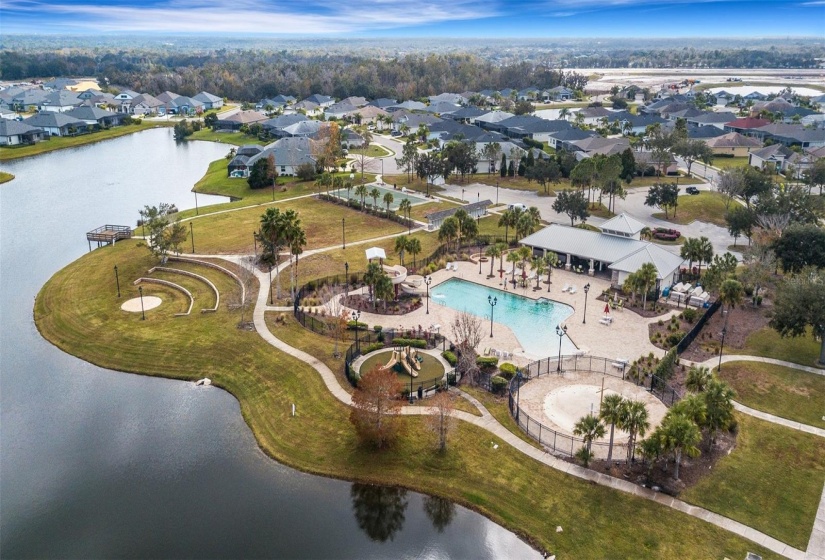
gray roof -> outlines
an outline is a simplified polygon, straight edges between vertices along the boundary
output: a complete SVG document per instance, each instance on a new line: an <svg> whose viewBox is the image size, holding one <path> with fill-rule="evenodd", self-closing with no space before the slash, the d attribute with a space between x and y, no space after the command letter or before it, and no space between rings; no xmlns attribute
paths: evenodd
<svg viewBox="0 0 825 560"><path fill-rule="evenodd" d="M342 101L342 102L335 103L329 106L324 109L325 113L344 114L354 111L358 108L357 107L347 102Z"/></svg>
<svg viewBox="0 0 825 560"><path fill-rule="evenodd" d="M453 93L441 93L441 94L427 97L431 104L436 104L442 102L453 104L459 104L466 100L462 95Z"/></svg>
<svg viewBox="0 0 825 560"><path fill-rule="evenodd" d="M417 101L409 100L389 107L396 109L413 111L414 110L424 110L428 107L423 103Z"/></svg>
<svg viewBox="0 0 825 560"><path fill-rule="evenodd" d="M461 119L474 118L486 114L488 111L483 110L477 107L470 106L468 107L464 107L447 115L449 118L456 119Z"/></svg>
<svg viewBox="0 0 825 560"><path fill-rule="evenodd" d="M586 107L579 110L578 113L580 113L586 118L598 118L607 116L608 117L613 114L613 112L604 107L597 106L595 107Z"/></svg>
<svg viewBox="0 0 825 560"><path fill-rule="evenodd" d="M751 151L750 153L759 158L765 160L772 158L778 155L785 159L795 153L789 148L781 144L773 144L760 149Z"/></svg>
<svg viewBox="0 0 825 560"><path fill-rule="evenodd" d="M447 102L439 102L429 106L425 109L427 112L434 113L452 113L462 108L459 105Z"/></svg>
<svg viewBox="0 0 825 560"><path fill-rule="evenodd" d="M521 240L521 244L545 249L564 254L571 254L579 257L597 260L606 263L610 263L609 268L633 273L646 262L652 262L657 269L660 278L666 277L682 264L682 258L652 243L556 224L551 225Z"/></svg>
<svg viewBox="0 0 825 560"><path fill-rule="evenodd" d="M199 101L203 103L212 103L222 101L222 98L219 97L207 92L203 91L193 97L193 99Z"/></svg>
<svg viewBox="0 0 825 560"><path fill-rule="evenodd" d="M26 124L36 127L43 128L47 127L52 128L61 128L65 126L72 126L76 125L85 127L86 123L81 120L65 114L65 113L46 111L42 111L25 120Z"/></svg>
<svg viewBox="0 0 825 560"><path fill-rule="evenodd" d="M237 155L242 156L247 156L247 157L255 155L264 150L263 146L256 144L248 144L239 147L236 152Z"/></svg>
<svg viewBox="0 0 825 560"><path fill-rule="evenodd" d="M130 106L134 107L140 104L142 104L150 108L155 108L159 107L164 106L165 103L159 99L149 94L145 93L137 96L133 98L130 102Z"/></svg>
<svg viewBox="0 0 825 560"><path fill-rule="evenodd" d="M334 98L319 94L312 94L304 100L320 105L326 103L332 102Z"/></svg>
<svg viewBox="0 0 825 560"><path fill-rule="evenodd" d="M495 111L488 112L476 118L476 121L479 121L489 123L497 123L505 120L511 118L515 114L499 110Z"/></svg>
<svg viewBox="0 0 825 560"><path fill-rule="evenodd" d="M603 230L609 230L630 235L634 235L640 232L646 227L645 224L637 220L631 216L625 213L622 213L606 221L599 226Z"/></svg>
<svg viewBox="0 0 825 560"><path fill-rule="evenodd" d="M21 135L33 132L43 132L42 130L20 121L5 119L0 119L0 136L7 137Z"/></svg>
<svg viewBox="0 0 825 560"><path fill-rule="evenodd" d="M298 122L283 128L283 132L292 136L312 136L318 133L322 125L320 121L307 120Z"/></svg>
<svg viewBox="0 0 825 560"><path fill-rule="evenodd" d="M469 213L471 213L479 209L485 209L493 204L490 200L486 199L482 201L468 204L458 207L453 207L448 209L427 214L425 216L430 222L442 220L455 214L459 209L463 209Z"/></svg>
<svg viewBox="0 0 825 560"><path fill-rule="evenodd" d="M271 119L266 120L262 124L263 127L269 129L282 129L296 123L309 120L304 114L288 114L286 115L281 115Z"/></svg>
<svg viewBox="0 0 825 560"><path fill-rule="evenodd" d="M286 137L268 145L263 151L256 155L249 158L247 164L251 167L255 162L272 154L276 165L298 166L304 163L310 163L315 164L316 160L312 155L312 141L304 137Z"/></svg>
<svg viewBox="0 0 825 560"><path fill-rule="evenodd" d="M397 105L397 100L389 98L379 98L370 102L368 105L377 107L384 108Z"/></svg>
<svg viewBox="0 0 825 560"><path fill-rule="evenodd" d="M738 117L734 114L730 112L709 112L697 116L691 117L687 120L701 124L722 123L727 123L737 119Z"/></svg>
<svg viewBox="0 0 825 560"><path fill-rule="evenodd" d="M79 98L77 93L65 90L58 90L47 95L44 101L43 105L53 105L62 107L71 106L76 106L81 103L81 99Z"/></svg>
<svg viewBox="0 0 825 560"><path fill-rule="evenodd" d="M82 106L65 112L64 114L83 120L98 120L106 118L117 117L119 114L92 106Z"/></svg>

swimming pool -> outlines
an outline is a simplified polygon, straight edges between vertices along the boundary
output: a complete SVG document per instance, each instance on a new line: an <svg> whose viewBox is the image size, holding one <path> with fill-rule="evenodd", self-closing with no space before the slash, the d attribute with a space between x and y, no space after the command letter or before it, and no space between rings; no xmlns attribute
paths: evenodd
<svg viewBox="0 0 825 560"><path fill-rule="evenodd" d="M494 322L508 326L513 332L526 353L535 358L539 358L558 355L559 339L555 332L555 328L573 314L573 307L559 302L545 299L541 302L513 293L491 288L456 278L452 278L430 289L432 303L444 305L458 311L466 311L490 321L490 310L488 295L497 298L498 302L494 310ZM571 354L577 349L568 336L563 336L561 344L562 354Z"/></svg>
<svg viewBox="0 0 825 560"><path fill-rule="evenodd" d="M423 197L409 192L404 193L400 190L373 185L367 185L368 194L375 187L380 193L377 202L379 208L383 209L387 208L382 199L387 192L392 193L393 197L393 201L390 205L390 210L397 210L402 200L409 200L411 205L423 204L430 201ZM331 191L332 194L341 198L347 198L347 190L341 189L339 195L338 191ZM355 193L354 187L349 194L350 199L360 202L360 198ZM371 206L374 202L373 198L367 194L364 200L366 205Z"/></svg>

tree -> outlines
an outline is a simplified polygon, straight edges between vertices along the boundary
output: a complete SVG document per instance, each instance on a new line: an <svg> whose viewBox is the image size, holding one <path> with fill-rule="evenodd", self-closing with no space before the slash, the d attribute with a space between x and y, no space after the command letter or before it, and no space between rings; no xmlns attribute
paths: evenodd
<svg viewBox="0 0 825 560"><path fill-rule="evenodd" d="M692 268L693 262L699 259L699 238L687 238L680 249L680 257L689 261L689 269L692 274L693 266Z"/></svg>
<svg viewBox="0 0 825 560"><path fill-rule="evenodd" d="M535 289L538 290L542 274L546 271L546 265L544 257L540 256L534 256L531 260L531 267L532 271L535 275L536 284Z"/></svg>
<svg viewBox="0 0 825 560"><path fill-rule="evenodd" d="M525 176L530 180L535 180L544 188L545 194L550 194L547 185L548 181L556 183L561 177L561 172L558 165L555 161L550 161L541 159L527 169Z"/></svg>
<svg viewBox="0 0 825 560"><path fill-rule="evenodd" d="M413 139L409 137L403 146L401 158L396 158L396 161L399 167L403 169L407 175L409 180L412 180L412 175L415 170L418 157L418 151Z"/></svg>
<svg viewBox="0 0 825 560"><path fill-rule="evenodd" d="M777 258L781 261L783 271L797 273L807 266L821 268L825 267L825 230L811 224L795 224L788 227L772 245Z"/></svg>
<svg viewBox="0 0 825 560"><path fill-rule="evenodd" d="M756 223L756 214L748 208L737 205L726 212L725 219L728 225L728 231L734 238L734 246L736 246L736 241L740 235L745 235L748 239L750 244L752 230Z"/></svg>
<svg viewBox="0 0 825 560"><path fill-rule="evenodd" d="M498 142L492 142L486 144L482 150L482 156L489 161L488 172L492 174L495 170L495 164L499 157L502 151L501 146Z"/></svg>
<svg viewBox="0 0 825 560"><path fill-rule="evenodd" d="M170 223L170 215L178 212L175 204L161 203L157 206L145 206L144 209L139 211L141 218L141 223L145 229L148 229L147 246L154 256L165 262L166 256L171 246L170 239L167 229Z"/></svg>
<svg viewBox="0 0 825 560"><path fill-rule="evenodd" d="M755 198L771 191L772 182L769 176L753 167L746 166L740 170L742 177L742 187L740 196L749 209L751 204Z"/></svg>
<svg viewBox="0 0 825 560"><path fill-rule="evenodd" d="M814 164L804 172L804 178L810 192L811 189L818 187L819 189L819 194L822 195L825 184L825 158L820 158L814 162Z"/></svg>
<svg viewBox="0 0 825 560"><path fill-rule="evenodd" d="M455 424L452 415L454 408L452 400L448 392L444 391L438 393L430 399L429 404L431 411L426 420L426 424L429 429L437 435L438 447L440 452L446 451L447 441L450 432Z"/></svg>
<svg viewBox="0 0 825 560"><path fill-rule="evenodd" d="M515 225L516 233L518 237L525 237L533 233L539 222L536 220L535 216L529 212L522 212Z"/></svg>
<svg viewBox="0 0 825 560"><path fill-rule="evenodd" d="M552 269L558 265L559 261L557 253L551 251L547 253L544 257L546 270L547 274L548 292L550 291Z"/></svg>
<svg viewBox="0 0 825 560"><path fill-rule="evenodd" d="M513 207L514 208L509 208L503 211L500 215L498 223L498 227L505 227L505 243L509 242L508 238L509 228L516 225L515 224L521 211L519 208Z"/></svg>
<svg viewBox="0 0 825 560"><path fill-rule="evenodd" d="M696 161L702 161L708 163L713 160L713 150L705 142L701 140L684 137L679 139L673 146L673 152L684 159L687 165L688 174L690 176L692 164Z"/></svg>
<svg viewBox="0 0 825 560"><path fill-rule="evenodd" d="M246 328L245 315L245 311L253 302L249 296L254 288L256 278L254 272L254 257L242 257L238 262L237 272L238 280L242 287L242 290L233 291L230 296L229 305L230 309L240 309L240 320L238 324L239 328Z"/></svg>
<svg viewBox="0 0 825 560"><path fill-rule="evenodd" d="M174 137L177 142L181 142L194 133L194 130L190 123L185 119L175 124L174 129Z"/></svg>
<svg viewBox="0 0 825 560"><path fill-rule="evenodd" d="M724 382L713 377L709 382L703 395L706 410L705 425L710 433L710 444L715 443L718 430L730 428L734 420L733 412L734 408L733 405L734 391Z"/></svg>
<svg viewBox="0 0 825 560"><path fill-rule="evenodd" d="M575 224L576 220L586 220L590 215L587 209L588 204L587 200L582 192L575 192L566 190L558 193L555 201L552 206L553 210L559 213L567 214L571 221L571 226Z"/></svg>
<svg viewBox="0 0 825 560"><path fill-rule="evenodd" d="M405 235L401 235L397 237L396 236L395 241L394 250L399 256L401 266L404 266L404 258L407 247L409 243L409 238Z"/></svg>
<svg viewBox="0 0 825 560"><path fill-rule="evenodd" d="M254 162L250 171L247 181L251 189L257 189L268 188L272 186L277 177L274 164L274 158L262 157Z"/></svg>
<svg viewBox="0 0 825 560"><path fill-rule="evenodd" d="M639 280L638 274L634 272L627 275L622 285L623 292L631 294L631 300L635 305L636 299L636 294L641 286Z"/></svg>
<svg viewBox="0 0 825 560"><path fill-rule="evenodd" d="M418 238L410 238L407 247L407 251L412 255L414 260L413 266L415 269L415 259L416 255L420 253L422 249L420 241Z"/></svg>
<svg viewBox="0 0 825 560"><path fill-rule="evenodd" d="M729 278L722 282L719 291L719 301L724 305L728 305L728 314L738 304L742 302L744 295L744 290L742 285L739 281Z"/></svg>
<svg viewBox="0 0 825 560"><path fill-rule="evenodd" d="M673 207L675 216L675 210L678 203L678 194L680 189L674 184L658 183L650 187L645 200L644 204L651 207L655 206L661 209L665 212L665 219L668 219L668 210Z"/></svg>
<svg viewBox="0 0 825 560"><path fill-rule="evenodd" d="M709 368L701 366L694 365L689 370L686 378L685 385L688 390L694 393L701 393L705 391L709 383L712 378L712 374Z"/></svg>
<svg viewBox="0 0 825 560"><path fill-rule="evenodd" d="M377 187L373 187L369 192L369 196L373 199L373 209L377 211L378 209L378 200L381 196L381 192Z"/></svg>
<svg viewBox="0 0 825 560"><path fill-rule="evenodd" d="M401 383L398 377L392 369L383 369L379 364L362 376L352 396L352 407L350 419L361 442L382 449L392 444L399 434L401 427L398 414L401 406L398 396L401 390Z"/></svg>
<svg viewBox="0 0 825 560"><path fill-rule="evenodd" d="M500 177L504 178L507 174L507 163L506 156L503 152L501 155L500 172Z"/></svg>
<svg viewBox="0 0 825 560"><path fill-rule="evenodd" d="M365 199L368 194L367 186L363 184L355 187L355 193L360 199L360 204L362 211L365 206Z"/></svg>
<svg viewBox="0 0 825 560"><path fill-rule="evenodd" d="M614 434L615 426L621 422L625 412L625 399L619 394L609 394L603 397L599 413L600 420L610 425L610 432L608 454L607 460L609 464L612 460L612 455L614 439Z"/></svg>
<svg viewBox="0 0 825 560"><path fill-rule="evenodd" d="M375 298L382 300L385 313L387 307L387 303L395 298L394 288L391 279L386 274L382 274L377 278L374 289Z"/></svg>
<svg viewBox="0 0 825 560"><path fill-rule="evenodd" d="M699 274L701 277L701 268L703 263L710 263L714 253L712 244L706 236L701 236L696 244L696 253L699 264Z"/></svg>
<svg viewBox="0 0 825 560"><path fill-rule="evenodd" d="M592 454L592 443L595 439L604 437L605 433L605 427L597 416L589 414L578 420L574 426L573 435L581 437L584 441L585 447L589 454Z"/></svg>
<svg viewBox="0 0 825 560"><path fill-rule="evenodd" d="M695 423L684 415L668 413L665 417L660 427L665 449L673 451L675 458L675 469L674 478L679 481L679 470L683 453L690 457L698 456L699 450L696 446L701 439L701 432Z"/></svg>
<svg viewBox="0 0 825 560"><path fill-rule="evenodd" d="M520 100L515 103L514 111L513 111L515 115L523 115L532 114L535 110L535 106L528 100Z"/></svg>
<svg viewBox="0 0 825 560"><path fill-rule="evenodd" d="M650 262L646 262L635 273L637 277L639 284L643 291L643 309L646 309L646 305L647 295L651 287L655 284L658 277L658 272L654 264Z"/></svg>
<svg viewBox="0 0 825 560"><path fill-rule="evenodd" d="M494 267L495 259L500 257L502 253L502 247L498 244L492 244L487 247L485 251L485 255L489 258L491 263L490 268L490 272L489 277L493 278L494 274Z"/></svg>
<svg viewBox="0 0 825 560"><path fill-rule="evenodd" d="M398 211L402 212L402 216L409 220L410 220L410 215L412 208L412 204L408 198L404 198L399 204Z"/></svg>
<svg viewBox="0 0 825 560"><path fill-rule="evenodd" d="M383 202L385 203L387 216L389 216L390 212L390 206L393 202L394 201L394 197L391 192L386 192L383 197Z"/></svg>
<svg viewBox="0 0 825 560"><path fill-rule="evenodd" d="M438 240L445 243L449 246L452 241L458 239L460 232L460 224L458 219L454 216L450 216L443 221L438 233Z"/></svg>
<svg viewBox="0 0 825 560"><path fill-rule="evenodd" d="M511 178L516 176L516 169L515 164L513 159L511 159L508 165L507 169L507 173L508 177L512 177Z"/></svg>
<svg viewBox="0 0 825 560"><path fill-rule="evenodd" d="M188 234L187 228L177 218L165 231L166 243L176 254L180 255L180 246L187 240Z"/></svg>
<svg viewBox="0 0 825 560"><path fill-rule="evenodd" d="M520 260L520 258L517 251L512 250L507 253L506 259L508 263L512 263L512 278L511 282L515 284L515 271L516 265Z"/></svg>
<svg viewBox="0 0 825 560"><path fill-rule="evenodd" d="M295 301L298 282L298 265L299 257L307 243L306 235L304 230L301 226L296 214L293 213L292 221L288 223L285 231L285 235L290 254L290 264L292 271L290 279L291 281L291 288L292 300ZM289 210L286 213L288 217L293 211Z"/></svg>
<svg viewBox="0 0 825 560"><path fill-rule="evenodd" d="M363 280L369 290L369 294L373 304L373 309L375 309L375 304L377 297L375 292L375 288L379 282L379 278L384 275L383 269L379 263L372 261L367 264L367 269L364 275Z"/></svg>
<svg viewBox="0 0 825 560"><path fill-rule="evenodd" d="M636 438L640 436L643 438L650 426L649 418L649 414L644 402L633 400L626 400L617 426L622 430L628 433L628 453L627 458L628 462L633 460L635 453Z"/></svg>
<svg viewBox="0 0 825 560"><path fill-rule="evenodd" d="M625 182L630 183L635 176L636 172L636 163L632 148L628 148L623 152L622 152L620 157L622 166L621 177Z"/></svg>
<svg viewBox="0 0 825 560"><path fill-rule="evenodd" d="M444 150L445 168L455 169L464 181L466 175L472 173L478 165L478 156L475 149L475 144L471 144L463 141L451 141L446 146Z"/></svg>
<svg viewBox="0 0 825 560"><path fill-rule="evenodd" d="M429 184L433 182L437 176L442 175L444 167L443 162L439 154L433 152L429 152L418 157L416 165L416 173L418 177L426 181L427 185L427 189L426 196L429 197Z"/></svg>
<svg viewBox="0 0 825 560"><path fill-rule="evenodd" d="M717 191L726 195L725 206L729 210L731 200L742 196L745 188L745 182L743 173L737 169L728 169L718 173Z"/></svg>
<svg viewBox="0 0 825 560"><path fill-rule="evenodd" d="M783 281L777 292L774 304L774 314L769 324L783 337L792 337L805 336L810 326L813 336L821 342L819 363L825 365L825 270L809 267L804 269L798 274Z"/></svg>

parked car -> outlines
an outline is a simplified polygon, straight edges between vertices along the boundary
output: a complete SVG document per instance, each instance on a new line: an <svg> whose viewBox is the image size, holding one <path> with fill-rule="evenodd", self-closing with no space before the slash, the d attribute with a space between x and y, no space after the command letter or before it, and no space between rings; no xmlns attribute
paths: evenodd
<svg viewBox="0 0 825 560"><path fill-rule="evenodd" d="M686 188L686 192L691 195L698 195L700 192L698 188L694 186L689 186Z"/></svg>
<svg viewBox="0 0 825 560"><path fill-rule="evenodd" d="M398 137L402 135L401 131L395 130L393 132L392 130L391 136L396 137Z"/></svg>
<svg viewBox="0 0 825 560"><path fill-rule="evenodd" d="M674 241L678 239L681 235L680 231L672 229L664 228L655 228L653 232L653 237L657 239L669 241Z"/></svg>
<svg viewBox="0 0 825 560"><path fill-rule="evenodd" d="M522 211L527 211L528 209L527 205L526 205L522 203L514 203L508 205L508 209L512 210L513 209L518 209Z"/></svg>

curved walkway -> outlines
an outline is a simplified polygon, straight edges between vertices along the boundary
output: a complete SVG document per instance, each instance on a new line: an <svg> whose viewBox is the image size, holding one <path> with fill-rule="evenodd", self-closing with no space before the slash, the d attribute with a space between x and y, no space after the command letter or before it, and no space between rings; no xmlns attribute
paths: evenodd
<svg viewBox="0 0 825 560"><path fill-rule="evenodd" d="M484 429L522 453L545 465L573 476L653 501L716 525L793 560L807 560L805 553L748 526L705 509L617 478L599 473L562 460L534 447L511 432L499 423L479 401L472 399L473 404L483 413L480 417L461 411L455 411L452 416ZM256 269L255 274L261 284L253 315L253 320L258 334L273 347L310 365L320 374L323 381L334 397L347 406L352 406L352 397L339 384L333 372L322 362L313 356L280 340L269 331L265 321L265 316L268 290L263 289L268 283L268 274ZM403 406L402 415L422 415L432 413L434 409L418 406ZM817 556L806 556L812 560L820 560ZM373 242L378 239L371 239L361 243ZM289 265L282 262L281 267ZM321 252L328 248L314 251Z"/></svg>

